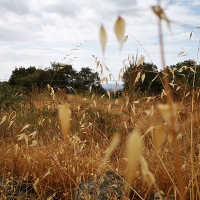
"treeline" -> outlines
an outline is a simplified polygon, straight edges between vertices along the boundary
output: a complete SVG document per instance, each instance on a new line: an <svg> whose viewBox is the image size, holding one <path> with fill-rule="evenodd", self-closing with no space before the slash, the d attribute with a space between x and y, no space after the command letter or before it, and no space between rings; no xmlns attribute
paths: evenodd
<svg viewBox="0 0 200 200"><path fill-rule="evenodd" d="M37 87L43 89L49 84L55 88L65 88L67 93L80 92L85 92L90 90L99 93L105 93L105 91L101 84L100 78L98 72L93 72L89 67L83 68L78 72L70 65L66 65L59 63L53 62L49 68L43 69L37 69L34 67L25 68L23 67L16 68L12 72L12 74L9 80L9 86L20 87L30 91L33 87ZM141 65L137 66L137 59L132 59L132 61L129 61L129 66L127 66L122 76L123 80L123 91L128 93L130 96L136 92L143 94L148 95L160 94L163 90L163 79L166 75L161 69L160 72L155 64L143 62ZM184 87L184 91L192 89L193 85L196 87L200 87L200 66L195 64L194 60L185 60L187 61L180 62L174 65L168 66L168 71L169 79L173 94L175 95L182 92Z"/></svg>
<svg viewBox="0 0 200 200"><path fill-rule="evenodd" d="M153 95L154 94L160 94L163 90L163 80L166 75L162 70L158 70L157 66L151 63L145 63L145 62L141 65L137 66L137 59L131 59L136 61L130 61L128 66L125 71L123 75L123 82L124 80L123 90L127 92L130 95L136 92L143 94ZM187 61L180 62L176 64L167 67L170 84L172 91L174 96L178 95L184 91L191 90L194 86L195 88L200 87L200 65L196 65L196 63L192 60L185 60Z"/></svg>
<svg viewBox="0 0 200 200"><path fill-rule="evenodd" d="M55 88L63 89L64 88L67 90L65 91L70 93L77 92L81 92L88 91L89 89L93 90L98 93L102 93L105 92L100 83L100 78L97 72L94 73L90 68L86 67L87 68L82 68L79 72L75 70L72 66L73 65L66 65L59 63L53 62L52 64L51 62L51 67L44 69L37 69L33 66L26 68L22 67L16 68L12 72L12 74L9 80L9 85L16 87L20 87L26 90L30 91L33 87L37 87L41 89L45 88L48 84Z"/></svg>

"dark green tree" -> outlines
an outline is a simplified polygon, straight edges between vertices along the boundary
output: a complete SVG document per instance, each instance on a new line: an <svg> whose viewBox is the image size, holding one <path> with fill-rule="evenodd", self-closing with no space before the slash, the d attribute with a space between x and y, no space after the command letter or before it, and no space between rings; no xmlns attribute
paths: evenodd
<svg viewBox="0 0 200 200"><path fill-rule="evenodd" d="M157 94L161 92L162 88L162 83L160 80L161 73L158 71L157 66L151 63L145 63L145 62L141 65L137 66L136 62L132 62L134 63L130 63L130 66L126 68L126 70L123 75L124 84L123 85L123 90L127 92L131 97L133 93L137 92L142 93L146 93L150 95ZM138 74L139 72L140 74L140 78L136 81ZM143 81L142 82L142 77L145 77Z"/></svg>
<svg viewBox="0 0 200 200"><path fill-rule="evenodd" d="M9 80L9 84L12 86L20 85L24 85L22 84L28 81L25 80L25 77L27 77L32 74L36 71L36 68L33 66L28 67L30 68L19 67L20 68L15 67L15 70L12 71L12 74Z"/></svg>
<svg viewBox="0 0 200 200"><path fill-rule="evenodd" d="M72 65L65 65L58 63L57 64L53 63L52 68L53 69L49 69L49 72L51 72L52 76L51 86L62 88L71 88L75 89L75 83L78 72L74 69L73 69Z"/></svg>
<svg viewBox="0 0 200 200"><path fill-rule="evenodd" d="M73 91L82 92L88 91L90 86L93 86L90 88L96 92L97 92L101 93L105 91L102 87L100 83L100 79L98 74L97 72L93 73L91 69L87 67L88 68L82 68L80 72L78 72L70 65L53 62L50 68L46 68L45 70L41 69L36 69L35 67L23 68L25 67L16 68L13 71L11 76L9 80L9 84L12 86L18 86L22 87L27 90L31 91L33 87L44 88L48 84L55 88L65 88L67 92L75 92Z"/></svg>
<svg viewBox="0 0 200 200"><path fill-rule="evenodd" d="M170 71L170 79L171 81L174 80L174 84L175 83L179 85L186 85L191 89L193 85L193 78L194 80L194 84L195 87L199 87L200 85L200 65L195 65L195 61L191 60L185 60L185 61L177 63L178 64L172 65L169 67L174 70L174 76ZM196 74L193 73L195 73L195 67L196 69ZM194 78L194 74L195 76L195 80Z"/></svg>
<svg viewBox="0 0 200 200"><path fill-rule="evenodd" d="M101 84L100 83L100 78L97 72L94 73L90 68L86 67L87 68L81 68L81 69L77 76L77 84L79 84L78 88L80 89L78 90L84 91L88 91L91 86L91 90L92 90L98 93L102 93L106 91L103 89Z"/></svg>

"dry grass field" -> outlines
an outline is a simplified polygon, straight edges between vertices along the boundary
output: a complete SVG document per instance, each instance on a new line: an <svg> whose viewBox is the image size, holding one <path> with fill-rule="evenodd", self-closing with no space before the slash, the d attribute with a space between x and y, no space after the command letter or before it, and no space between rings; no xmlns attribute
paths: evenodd
<svg viewBox="0 0 200 200"><path fill-rule="evenodd" d="M0 176L9 180L17 179L30 184L30 183L37 195L37 199L53 199L53 195L60 199L71 199L71 195L72 189L78 186L78 184L104 172L111 170L124 177L125 181L130 182L141 196L144 199L156 190L162 190L166 196L166 200L170 195L174 195L176 199L180 199L180 192L178 187L178 176L175 167L174 146L173 139L178 142L179 150L180 165L183 177L180 182L184 183L184 194L187 199L200 199L200 193L199 187L200 179L200 148L199 125L200 113L198 104L193 112L191 107L184 102L176 102L174 112L175 126L178 134L176 138L171 134L168 109L162 104L161 99L135 97L135 103L131 104L125 96L114 99L92 95L85 97L78 95L70 95L56 94L56 101L52 101L51 97L44 93L38 93L37 98L19 106L20 102L13 103L12 108L0 111L1 120L0 125L1 134L0 145ZM5 194L1 191L1 199L6 199ZM116 134L120 138L120 142L115 142ZM138 142L137 134L142 137ZM131 173L135 179L130 178Z"/></svg>

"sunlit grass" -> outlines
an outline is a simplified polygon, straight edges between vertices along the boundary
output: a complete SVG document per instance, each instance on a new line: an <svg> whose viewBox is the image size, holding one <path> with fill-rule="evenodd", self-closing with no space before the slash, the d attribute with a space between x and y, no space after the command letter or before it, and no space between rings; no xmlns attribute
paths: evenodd
<svg viewBox="0 0 200 200"><path fill-rule="evenodd" d="M137 127L143 136L144 144L142 151L143 156L148 164L148 168L155 178L156 188L152 187L148 189L148 185L143 180L139 165L136 169L136 174L132 183L140 195L144 197L150 194L158 188L168 195L178 195L177 182L176 184L174 169L173 145L168 126L157 109L158 102L154 99L146 103L146 100L135 104L135 111L130 110L126 97L120 97L116 105L116 99L110 99L107 97L91 96L89 97L68 95L67 100L71 113L70 127L69 134L66 135L68 141L65 145L61 128L58 116L58 111L59 105L66 102L53 102L50 98L43 101L34 101L35 109L33 114L28 105L18 112L15 113L11 110L1 110L2 123L0 124L2 133L1 137L0 162L0 177L14 178L22 180L31 180L38 197L45 198L55 193L60 198L70 199L71 195L72 189L78 186L78 184L91 178L96 174L102 173L107 170L112 170L124 177L127 176L126 144L127 137L130 132ZM200 140L198 136L199 132L199 113L183 112L177 101L176 116L176 125L179 133L178 140L180 147L180 157L183 159L182 168L186 185L185 193L188 198L192 189L198 196L199 180L199 148ZM104 159L112 137L115 132L120 133L121 141L106 161ZM191 139L189 134L191 122L191 116L195 119L192 124L193 128L193 146L191 146ZM160 149L159 135L158 131L162 131L162 145ZM191 170L191 155L193 158L193 172ZM156 126L163 124L163 128L157 130ZM191 173L195 174L195 179L191 180ZM10 125L11 121L15 122Z"/></svg>

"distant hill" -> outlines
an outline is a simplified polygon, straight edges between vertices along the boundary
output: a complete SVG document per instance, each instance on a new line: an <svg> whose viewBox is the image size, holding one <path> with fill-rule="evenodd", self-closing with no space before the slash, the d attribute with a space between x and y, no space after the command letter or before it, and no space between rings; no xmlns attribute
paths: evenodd
<svg viewBox="0 0 200 200"><path fill-rule="evenodd" d="M102 87L106 90L113 91L115 87L115 84L113 83L110 83L106 84L102 84ZM122 90L123 88L123 84L121 83L119 83L117 89L116 87L117 92L118 90Z"/></svg>

